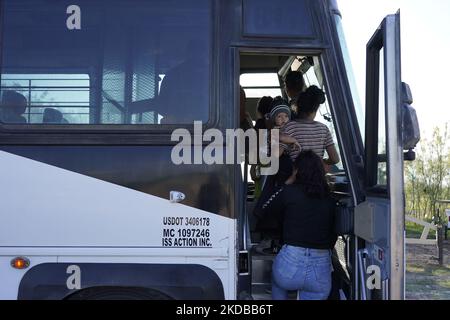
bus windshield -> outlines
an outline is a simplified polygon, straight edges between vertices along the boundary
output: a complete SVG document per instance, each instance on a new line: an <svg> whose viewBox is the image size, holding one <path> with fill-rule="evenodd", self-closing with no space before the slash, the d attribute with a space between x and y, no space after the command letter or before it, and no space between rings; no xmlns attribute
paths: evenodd
<svg viewBox="0 0 450 320"><path fill-rule="evenodd" d="M351 61L343 28L341 19L342 19L339 15L335 15L335 21L337 29L340 44L344 61L349 84L353 100L353 102L356 114L363 143L364 143L365 139L365 110L362 106L360 96L358 91Z"/></svg>

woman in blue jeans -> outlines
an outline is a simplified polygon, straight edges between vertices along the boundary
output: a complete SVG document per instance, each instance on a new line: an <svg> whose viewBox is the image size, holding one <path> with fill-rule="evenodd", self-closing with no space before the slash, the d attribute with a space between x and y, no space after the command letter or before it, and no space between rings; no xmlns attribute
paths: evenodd
<svg viewBox="0 0 450 320"><path fill-rule="evenodd" d="M331 290L331 250L335 244L337 237L334 231L334 219L335 203L330 194L322 161L313 151L304 151L299 155L294 164L294 172L290 179L263 205L263 209L276 216L283 227L282 234L283 245L273 264L272 273L272 299L277 300L287 299L289 291L297 290L299 300L323 300L327 299Z"/></svg>

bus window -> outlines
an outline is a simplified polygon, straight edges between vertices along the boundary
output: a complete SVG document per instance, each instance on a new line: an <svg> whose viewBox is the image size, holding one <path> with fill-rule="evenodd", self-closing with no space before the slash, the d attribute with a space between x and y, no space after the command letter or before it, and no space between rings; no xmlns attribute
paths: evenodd
<svg viewBox="0 0 450 320"><path fill-rule="evenodd" d="M247 72L240 75L240 84L243 88L245 92L246 96L246 110L250 115L255 125L259 116L257 113L257 104L261 97L267 96L274 97L278 96L282 96L282 91L280 85L280 81L277 72Z"/></svg>
<svg viewBox="0 0 450 320"><path fill-rule="evenodd" d="M26 99L26 111L16 107L17 118L8 118L4 115L11 110L11 101L3 101L0 110L2 123L46 124L51 123L78 124L188 124L196 120L207 122L209 117L211 36L212 32L212 3L208 0L188 0L184 1L162 0L151 1L137 0L78 0L79 13L70 11L71 1L6 0L2 2L1 92L14 91Z"/></svg>
<svg viewBox="0 0 450 320"><path fill-rule="evenodd" d="M348 80L355 110L360 132L362 138L362 142L365 143L365 110L362 106L355 78L348 48L342 24L342 19L339 15L335 15L334 20L335 18L336 27L338 34L339 41L341 48Z"/></svg>
<svg viewBox="0 0 450 320"><path fill-rule="evenodd" d="M28 123L70 123L89 124L89 102L90 82L89 75L85 74L62 74L58 75L52 74L2 74L1 87L3 92L10 91L14 91L24 96L27 101L27 107L23 115ZM9 121L5 116L2 120L7 123L14 123L14 121ZM53 115L62 114L59 118L56 116L51 116L53 110ZM5 97L1 100L5 102Z"/></svg>
<svg viewBox="0 0 450 320"><path fill-rule="evenodd" d="M278 75L275 71L274 73L245 73L240 76L240 83L245 91L247 98L259 98L265 96L272 96L270 97L282 96Z"/></svg>
<svg viewBox="0 0 450 320"><path fill-rule="evenodd" d="M380 62L379 73L380 77L379 84L379 94L378 117L378 133L377 156L378 161L377 168L377 185L381 187L382 186L387 186L387 151L386 128L385 94L384 69L384 47L380 51Z"/></svg>

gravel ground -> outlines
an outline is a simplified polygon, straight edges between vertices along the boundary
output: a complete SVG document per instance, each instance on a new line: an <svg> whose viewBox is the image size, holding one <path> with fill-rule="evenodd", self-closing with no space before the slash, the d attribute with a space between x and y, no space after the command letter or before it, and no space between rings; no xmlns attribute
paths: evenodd
<svg viewBox="0 0 450 320"><path fill-rule="evenodd" d="M437 257L438 255L436 246L414 245L406 245L406 252L407 265L406 274L406 299L411 300L450 300L450 241L446 241L444 248L444 266L439 266Z"/></svg>

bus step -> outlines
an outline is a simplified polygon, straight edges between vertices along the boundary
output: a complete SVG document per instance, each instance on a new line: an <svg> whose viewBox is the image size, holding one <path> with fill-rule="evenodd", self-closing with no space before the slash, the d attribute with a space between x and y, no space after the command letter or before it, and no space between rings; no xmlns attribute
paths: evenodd
<svg viewBox="0 0 450 320"><path fill-rule="evenodd" d="M254 300L271 300L271 284L269 283L267 284L253 284L252 287L252 296Z"/></svg>
<svg viewBox="0 0 450 320"><path fill-rule="evenodd" d="M253 285L252 286L252 294L253 300L272 300L271 291L271 284L255 284ZM289 291L288 294L288 300L297 300L297 292L295 291Z"/></svg>
<svg viewBox="0 0 450 320"><path fill-rule="evenodd" d="M273 260L275 259L276 255L270 255L255 253L253 253L252 258L252 285L271 285L271 277Z"/></svg>

